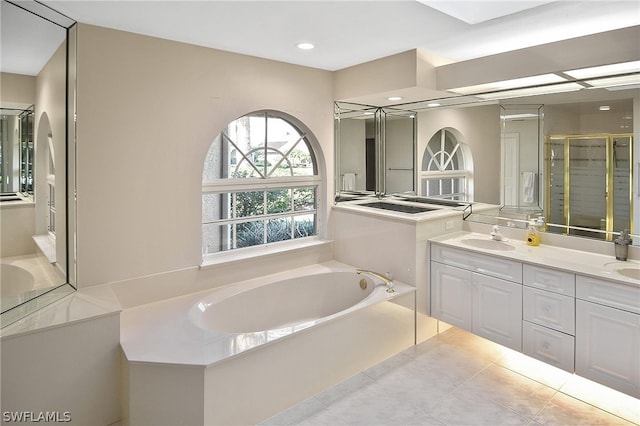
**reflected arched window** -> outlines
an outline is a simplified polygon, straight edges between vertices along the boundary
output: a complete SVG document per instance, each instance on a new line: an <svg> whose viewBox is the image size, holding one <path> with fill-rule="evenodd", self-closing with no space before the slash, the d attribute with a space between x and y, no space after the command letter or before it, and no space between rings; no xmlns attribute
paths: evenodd
<svg viewBox="0 0 640 426"><path fill-rule="evenodd" d="M423 155L420 179L421 185L420 192L422 196L464 201L472 201L470 188L472 173L472 161L466 145L461 142L461 135L453 129L443 128L434 134L429 141Z"/></svg>
<svg viewBox="0 0 640 426"><path fill-rule="evenodd" d="M273 111L263 111L246 115L231 122L213 141L204 163L202 189L202 214L203 256L240 248L276 243L314 236L317 232L317 192L321 179L318 173L310 132L302 129L302 124L294 124L294 120L284 114Z"/></svg>

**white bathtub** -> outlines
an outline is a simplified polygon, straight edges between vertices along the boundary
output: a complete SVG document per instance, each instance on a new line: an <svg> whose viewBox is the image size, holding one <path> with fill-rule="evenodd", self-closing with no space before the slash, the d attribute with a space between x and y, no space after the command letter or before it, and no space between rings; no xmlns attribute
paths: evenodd
<svg viewBox="0 0 640 426"><path fill-rule="evenodd" d="M386 287L376 279L356 274L354 268L335 262L328 262L212 290L125 310L121 319L121 344L128 362L129 408L129 424L254 424L410 346L415 343L415 287L395 282L395 293L386 293ZM364 290L359 285L363 278L367 282Z"/></svg>
<svg viewBox="0 0 640 426"><path fill-rule="evenodd" d="M333 271L287 279L244 291L234 295L222 298L215 294L205 296L189 310L189 319L199 327L216 332L231 333L251 333L292 328L300 329L316 324L318 320L330 318L336 314L364 303L369 303L368 299L377 286L376 295L385 289L384 285L366 276L358 275L353 271ZM364 280L365 284L361 287L360 280ZM382 298L388 298L383 293Z"/></svg>
<svg viewBox="0 0 640 426"><path fill-rule="evenodd" d="M0 272L1 292L2 297L8 297L21 295L23 293L32 290L35 284L35 279L32 273L27 270L15 265L2 263L0 266Z"/></svg>

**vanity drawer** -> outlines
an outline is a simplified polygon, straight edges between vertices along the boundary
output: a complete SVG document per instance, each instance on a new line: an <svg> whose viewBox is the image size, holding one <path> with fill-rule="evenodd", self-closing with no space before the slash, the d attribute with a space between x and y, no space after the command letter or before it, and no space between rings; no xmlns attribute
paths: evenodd
<svg viewBox="0 0 640 426"><path fill-rule="evenodd" d="M575 333L575 298L525 286L523 289L523 319L530 322L572 335Z"/></svg>
<svg viewBox="0 0 640 426"><path fill-rule="evenodd" d="M523 353L534 358L559 368L570 372L574 372L574 349L575 337L544 327L525 321L523 323Z"/></svg>
<svg viewBox="0 0 640 426"><path fill-rule="evenodd" d="M464 250L436 244L431 244L431 259L445 264L473 271L482 274L518 283L522 283L522 263L483 254L474 251Z"/></svg>
<svg viewBox="0 0 640 426"><path fill-rule="evenodd" d="M572 273L541 267L527 264L523 264L523 284L528 286L542 289L569 296L575 296L575 275Z"/></svg>
<svg viewBox="0 0 640 426"><path fill-rule="evenodd" d="M629 284L624 284L592 277L576 275L576 297L583 300L635 313L640 313L640 287Z"/></svg>

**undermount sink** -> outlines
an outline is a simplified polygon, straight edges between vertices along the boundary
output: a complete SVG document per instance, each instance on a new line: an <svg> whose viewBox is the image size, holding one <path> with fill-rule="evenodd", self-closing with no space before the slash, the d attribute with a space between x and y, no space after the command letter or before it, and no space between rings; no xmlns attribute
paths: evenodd
<svg viewBox="0 0 640 426"><path fill-rule="evenodd" d="M515 250L515 246L503 241L499 241L488 239L471 238L473 239L465 239L461 240L461 243L470 246L478 248L493 250L506 251Z"/></svg>
<svg viewBox="0 0 640 426"><path fill-rule="evenodd" d="M397 204L378 201L379 202L374 202L359 204L361 206L370 207L380 209L395 211L405 213L412 213L410 214L421 213L435 210L439 210L436 208L431 208L419 206L414 206L401 204Z"/></svg>
<svg viewBox="0 0 640 426"><path fill-rule="evenodd" d="M640 267L636 266L636 264L630 264L626 262L620 261L615 262L610 262L605 264L605 268L609 271L614 272L621 275L631 279L640 280Z"/></svg>

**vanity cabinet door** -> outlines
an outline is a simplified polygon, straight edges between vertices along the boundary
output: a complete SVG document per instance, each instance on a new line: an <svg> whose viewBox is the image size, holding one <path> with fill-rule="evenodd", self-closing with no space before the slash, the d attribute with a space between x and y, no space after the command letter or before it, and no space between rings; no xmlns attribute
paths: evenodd
<svg viewBox="0 0 640 426"><path fill-rule="evenodd" d="M640 397L640 315L581 300L576 301L575 369L577 374L628 394L636 398Z"/></svg>
<svg viewBox="0 0 640 426"><path fill-rule="evenodd" d="M473 327L472 332L507 347L518 351L522 351L522 285L480 274L473 273L472 277L473 289Z"/></svg>
<svg viewBox="0 0 640 426"><path fill-rule="evenodd" d="M466 330L471 332L471 311L472 309L471 272L466 270L435 262L431 262L431 308L432 316L449 324Z"/></svg>

